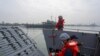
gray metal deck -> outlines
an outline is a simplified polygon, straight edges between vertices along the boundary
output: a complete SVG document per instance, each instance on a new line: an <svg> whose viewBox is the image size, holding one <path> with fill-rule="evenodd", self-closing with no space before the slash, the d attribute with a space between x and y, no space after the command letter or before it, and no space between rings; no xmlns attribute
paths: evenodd
<svg viewBox="0 0 100 56"><path fill-rule="evenodd" d="M43 31L46 43L48 51L50 49L48 48L61 49L61 45L62 47L61 42L59 38L59 35L64 32L68 33L71 37L71 35L76 35L78 37L78 41L83 43L84 44L80 47L81 55L87 56L99 56L100 54L96 53L99 52L96 50L100 49L100 46L99 48L98 43L100 45L98 40L99 36L99 32L98 34L96 33L97 34L91 33L78 32L68 31L56 31L58 30L53 31L52 29L43 29ZM52 32L55 36L56 34L56 37L54 39L50 37L52 34ZM99 55L97 55L97 54L98 54Z"/></svg>
<svg viewBox="0 0 100 56"><path fill-rule="evenodd" d="M4 26L0 26L0 56L44 56L42 52L41 52L33 41L35 41L30 39L29 39L27 35L18 27Z"/></svg>

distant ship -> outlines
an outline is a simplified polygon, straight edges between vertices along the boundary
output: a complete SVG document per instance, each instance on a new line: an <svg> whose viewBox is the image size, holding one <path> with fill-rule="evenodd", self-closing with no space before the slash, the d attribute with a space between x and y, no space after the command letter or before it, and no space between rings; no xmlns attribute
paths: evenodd
<svg viewBox="0 0 100 56"><path fill-rule="evenodd" d="M45 21L47 22L42 22L42 24L25 24L25 27L30 28L54 28L54 27L56 23L56 22L49 20Z"/></svg>
<svg viewBox="0 0 100 56"><path fill-rule="evenodd" d="M60 40L59 37L61 33L68 33L71 36L71 35L74 35L78 37L78 41L81 42L84 44L80 47L80 53L81 53L81 56L100 56L100 32L99 31L86 30L86 31L89 31L88 33L87 32L83 32L83 30L75 30L75 31L69 31L68 29L67 31L58 31L58 30L53 30L52 28L51 29L47 29L45 28L43 30L44 37L46 42L47 48L48 49L48 53L49 53L49 48L53 48L53 49L61 49L61 46L62 45ZM54 36L54 37L51 37L51 36ZM95 33L95 32L97 32ZM84 30L85 31L85 30Z"/></svg>
<svg viewBox="0 0 100 56"><path fill-rule="evenodd" d="M44 54L40 51L36 45L35 41L30 39L19 27L5 26L0 26L0 56L44 56Z"/></svg>
<svg viewBox="0 0 100 56"><path fill-rule="evenodd" d="M54 28L56 24L56 22L48 20L45 22L43 22L43 28Z"/></svg>

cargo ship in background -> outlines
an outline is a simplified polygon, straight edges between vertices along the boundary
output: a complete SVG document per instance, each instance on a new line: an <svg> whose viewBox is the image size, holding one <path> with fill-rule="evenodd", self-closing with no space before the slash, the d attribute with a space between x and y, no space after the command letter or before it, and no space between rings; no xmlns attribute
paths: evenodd
<svg viewBox="0 0 100 56"><path fill-rule="evenodd" d="M57 23L51 20L47 20L46 22L42 22L41 24L25 24L23 25L27 28L53 28L55 25Z"/></svg>

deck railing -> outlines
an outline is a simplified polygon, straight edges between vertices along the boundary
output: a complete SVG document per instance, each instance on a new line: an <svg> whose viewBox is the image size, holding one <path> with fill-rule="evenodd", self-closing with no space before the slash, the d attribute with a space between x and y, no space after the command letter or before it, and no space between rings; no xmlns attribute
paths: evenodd
<svg viewBox="0 0 100 56"><path fill-rule="evenodd" d="M95 30L91 30L79 29L68 28L64 28L64 29L73 30L80 31L84 31L95 32L100 32L100 31Z"/></svg>

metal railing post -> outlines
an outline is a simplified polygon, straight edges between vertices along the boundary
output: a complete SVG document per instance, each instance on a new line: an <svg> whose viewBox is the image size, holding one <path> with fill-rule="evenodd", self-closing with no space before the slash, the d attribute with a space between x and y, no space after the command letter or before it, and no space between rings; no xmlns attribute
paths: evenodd
<svg viewBox="0 0 100 56"><path fill-rule="evenodd" d="M97 40L97 44L94 56L100 56L100 52L99 54L100 50L100 30L98 36Z"/></svg>

